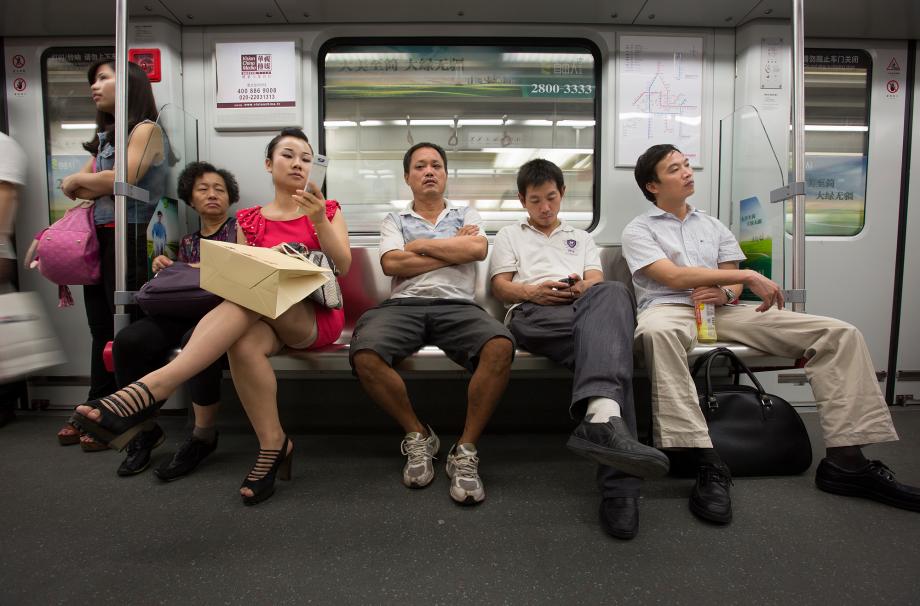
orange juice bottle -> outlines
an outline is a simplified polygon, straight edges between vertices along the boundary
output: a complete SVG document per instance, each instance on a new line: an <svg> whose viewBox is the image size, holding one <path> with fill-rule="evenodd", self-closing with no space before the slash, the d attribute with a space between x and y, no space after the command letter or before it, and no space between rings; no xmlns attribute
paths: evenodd
<svg viewBox="0 0 920 606"><path fill-rule="evenodd" d="M698 335L698 341L701 343L715 343L717 340L715 325L715 307L713 304L701 303L695 304L695 316Z"/></svg>

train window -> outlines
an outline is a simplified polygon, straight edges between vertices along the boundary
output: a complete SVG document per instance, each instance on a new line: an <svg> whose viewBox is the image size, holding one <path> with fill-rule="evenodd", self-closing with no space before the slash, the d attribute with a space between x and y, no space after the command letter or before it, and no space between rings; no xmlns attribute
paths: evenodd
<svg viewBox="0 0 920 606"><path fill-rule="evenodd" d="M806 236L850 236L860 233L864 224L867 169L870 88L872 64L870 54L861 50L836 50L815 48L805 50L805 122ZM787 203L786 230L791 233L791 205Z"/></svg>
<svg viewBox="0 0 920 606"><path fill-rule="evenodd" d="M68 175L78 171L90 157L81 145L94 136L96 110L89 93L87 71L92 64L101 59L114 58L114 47L58 47L48 49L43 53L41 63L44 107L49 209L50 220L54 221L61 217L74 203L60 192L60 181Z"/></svg>
<svg viewBox="0 0 920 606"><path fill-rule="evenodd" d="M414 142L431 141L448 151L448 197L455 203L476 208L482 216L490 233L525 216L518 199L515 177L520 164L539 156L555 162L563 169L567 186L566 203L562 216L573 225L587 229L595 223L597 203L596 176L600 86L599 51L587 41L558 41L549 46L534 42L483 44L478 41L438 41L437 46L405 40L369 45L352 40L333 40L325 45L319 57L323 123L321 147L330 158L327 179L328 195L343 202L352 232L376 233L385 214L405 206L412 196L403 179L402 157Z"/></svg>

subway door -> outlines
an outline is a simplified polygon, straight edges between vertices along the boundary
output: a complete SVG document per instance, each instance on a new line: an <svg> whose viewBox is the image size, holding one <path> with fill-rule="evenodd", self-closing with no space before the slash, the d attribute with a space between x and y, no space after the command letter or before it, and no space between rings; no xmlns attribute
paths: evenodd
<svg viewBox="0 0 920 606"><path fill-rule="evenodd" d="M905 265L900 318L899 343L896 380L893 403L920 403L920 315L917 311L920 307L920 271L917 264L920 263L920 78L915 77L920 71L920 57L915 57L913 96L912 137L910 176L905 248L903 252Z"/></svg>
<svg viewBox="0 0 920 606"><path fill-rule="evenodd" d="M896 256L901 156L906 94L895 82L903 84L907 55L905 42L876 42L854 45L852 40L813 40L806 43L805 113L806 169L806 312L840 319L856 325L864 334L876 371L883 371L888 366L892 301ZM803 372L779 374L779 382L802 382ZM787 237L787 271L791 271L791 238ZM787 213L787 226L791 228L791 211Z"/></svg>

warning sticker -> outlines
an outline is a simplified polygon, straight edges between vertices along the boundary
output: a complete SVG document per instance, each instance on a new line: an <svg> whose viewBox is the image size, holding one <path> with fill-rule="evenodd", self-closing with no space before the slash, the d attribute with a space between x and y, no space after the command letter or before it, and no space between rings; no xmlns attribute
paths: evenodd
<svg viewBox="0 0 920 606"><path fill-rule="evenodd" d="M13 87L15 91L20 93L25 91L27 87L27 83L25 79L20 77L21 78L16 78L13 82Z"/></svg>
<svg viewBox="0 0 920 606"><path fill-rule="evenodd" d="M888 64L886 68L886 72L893 73L900 72L901 70L900 66L895 57L893 57Z"/></svg>
<svg viewBox="0 0 920 606"><path fill-rule="evenodd" d="M900 85L898 80L889 80L886 86L887 92L892 95L898 93L899 89L900 89Z"/></svg>

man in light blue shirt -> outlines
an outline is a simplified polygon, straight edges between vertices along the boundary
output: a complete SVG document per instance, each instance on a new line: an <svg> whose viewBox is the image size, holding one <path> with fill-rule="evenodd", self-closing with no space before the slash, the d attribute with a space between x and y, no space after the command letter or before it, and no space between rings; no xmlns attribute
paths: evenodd
<svg viewBox="0 0 920 606"><path fill-rule="evenodd" d="M807 358L804 369L813 389L827 453L815 473L816 486L828 492L863 497L920 512L920 490L899 483L884 463L866 460L860 446L898 440L888 408L880 392L868 350L860 330L840 320L786 311L781 286L757 272L737 268L744 256L730 230L686 201L694 192L693 171L686 157L672 145L655 145L638 158L634 174L639 188L654 207L628 224L622 235L623 252L633 276L639 301L635 346L644 352L652 386L653 435L658 448L689 449L698 459L698 477L689 502L692 513L705 520L723 525L731 521L730 471L715 452L688 367L686 353L697 342L694 303L714 304L717 337L788 358ZM762 300L758 305L735 305L744 285Z"/></svg>
<svg viewBox="0 0 920 606"><path fill-rule="evenodd" d="M379 250L382 271L393 278L391 298L365 313L356 324L350 347L350 361L365 390L406 432L401 449L408 459L403 471L403 484L411 488L423 488L434 480L433 458L441 445L434 431L417 419L403 381L392 366L427 344L438 345L450 359L473 373L469 386L467 416L463 432L447 457L446 471L451 480L450 495L457 503L468 505L481 503L486 496L478 470L477 443L508 382L514 346L510 331L474 303L476 262L486 258L488 246L476 209L452 205L445 199L447 158L443 149L434 143L420 143L411 147L404 156L404 177L413 194L413 201L402 211L390 214L383 220Z"/></svg>

